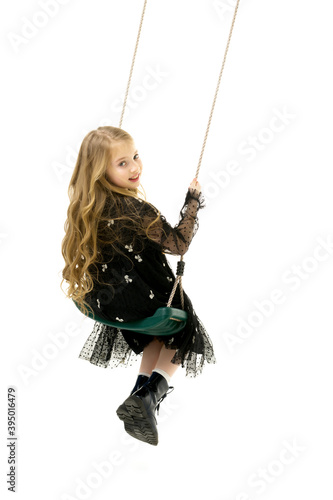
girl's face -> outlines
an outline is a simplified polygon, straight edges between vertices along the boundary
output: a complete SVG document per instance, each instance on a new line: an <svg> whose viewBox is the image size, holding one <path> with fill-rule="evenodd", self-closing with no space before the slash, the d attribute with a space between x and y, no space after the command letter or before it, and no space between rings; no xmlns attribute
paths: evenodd
<svg viewBox="0 0 333 500"><path fill-rule="evenodd" d="M142 163L135 145L133 141L122 141L115 143L112 147L112 156L111 165L109 165L106 171L107 176L112 183L119 187L126 188L135 188L139 186L142 169Z"/></svg>

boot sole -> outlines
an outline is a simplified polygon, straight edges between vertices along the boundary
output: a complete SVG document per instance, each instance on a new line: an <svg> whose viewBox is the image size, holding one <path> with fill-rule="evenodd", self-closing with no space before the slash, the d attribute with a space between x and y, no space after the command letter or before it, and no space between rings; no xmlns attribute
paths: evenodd
<svg viewBox="0 0 333 500"><path fill-rule="evenodd" d="M136 438L136 435L134 429L134 422L132 418L128 412L126 407L123 403L117 410L116 413L120 420L124 422L124 425L125 431L133 437Z"/></svg>
<svg viewBox="0 0 333 500"><path fill-rule="evenodd" d="M158 434L156 429L151 425L144 405L141 399L137 397L130 396L117 410L117 415L124 423L125 429L128 434L137 439L155 446L158 444Z"/></svg>

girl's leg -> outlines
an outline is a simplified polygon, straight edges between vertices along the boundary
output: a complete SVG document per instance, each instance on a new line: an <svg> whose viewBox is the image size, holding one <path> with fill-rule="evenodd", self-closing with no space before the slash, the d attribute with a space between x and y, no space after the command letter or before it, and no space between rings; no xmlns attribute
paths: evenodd
<svg viewBox="0 0 333 500"><path fill-rule="evenodd" d="M163 343L156 338L152 341L144 348L139 373L145 373L151 375L153 369L154 369L157 362L159 358L161 349L162 349Z"/></svg>
<svg viewBox="0 0 333 500"><path fill-rule="evenodd" d="M163 345L160 351L160 353L155 366L154 369L161 370L165 372L171 377L176 371L179 366L178 364L171 363L171 361L174 356L176 352L176 350L168 349Z"/></svg>
<svg viewBox="0 0 333 500"><path fill-rule="evenodd" d="M177 369L179 365L170 362L176 352L176 350L167 349L162 342L156 338L144 348L139 373L151 374L154 369L162 370L167 373L170 377L174 374Z"/></svg>
<svg viewBox="0 0 333 500"><path fill-rule="evenodd" d="M117 410L117 414L120 419L124 421L126 432L135 438L155 446L158 444L158 435L156 423L155 411L166 396L170 387L170 379L180 365L170 363L177 350L166 349L162 342L156 338L146 346L143 353L140 371L151 375L146 383L145 383L133 394L127 398L124 402Z"/></svg>

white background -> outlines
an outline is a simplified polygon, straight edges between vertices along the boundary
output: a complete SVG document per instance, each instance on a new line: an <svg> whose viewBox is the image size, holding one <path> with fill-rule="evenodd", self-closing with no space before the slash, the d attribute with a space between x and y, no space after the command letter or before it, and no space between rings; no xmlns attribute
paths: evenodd
<svg viewBox="0 0 333 500"><path fill-rule="evenodd" d="M94 323L82 317L60 289L62 262L61 247L68 203L67 189L77 150L86 133L102 124L119 125L118 102L126 87L143 1L133 0L48 2L49 14L45 14L47 1L18 1L1 4L1 159L2 167L0 233L1 285L1 497L13 498L7 490L7 386L17 387L17 499L51 500L125 498L208 498L212 500L299 499L332 498L332 280L333 276L332 223L332 11L331 2L241 0L199 179L208 202L200 217L200 228L186 257L185 287L214 344L218 364L205 366L202 376L190 380L180 368L172 380L175 389L161 405L157 448L128 437L115 412L134 385L140 358L131 368L101 369L77 357ZM189 184L194 177L233 13L232 0L149 0L132 81L131 108L122 125L134 138L144 164L143 184L149 200L175 225ZM164 73L149 91L142 85L150 71ZM238 170L223 186L222 180L230 162L237 162ZM259 321L242 339L237 329L240 323ZM258 303L271 303L270 315L259 313ZM279 290L281 302L273 304ZM176 258L169 258L175 268Z"/></svg>

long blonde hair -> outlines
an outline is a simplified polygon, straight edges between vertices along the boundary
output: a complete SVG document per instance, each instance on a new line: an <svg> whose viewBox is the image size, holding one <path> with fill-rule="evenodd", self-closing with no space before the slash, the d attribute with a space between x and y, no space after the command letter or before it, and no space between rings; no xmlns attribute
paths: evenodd
<svg viewBox="0 0 333 500"><path fill-rule="evenodd" d="M68 191L70 202L67 212L67 218L64 226L65 234L62 243L61 249L65 264L62 274L61 289L64 281L69 284L66 294L68 298L74 299L84 314L88 314L88 308L92 309L83 298L94 288L94 280L92 270L100 260L101 255L100 248L99 225L103 222L109 222L110 218L105 215L106 206L109 214L112 210L122 222L122 228L126 227L126 220L132 228L135 218L135 209L132 216L123 215L121 199L126 202L127 207L132 207L131 198L145 199L145 193L137 188L127 189L119 187L110 182L106 175L106 171L112 160L112 146L114 142L123 141L133 141L132 136L122 129L109 126L103 126L91 131L84 138L80 148L76 164L69 184ZM102 242L109 245L109 249L114 249L119 252L119 242L121 243L119 234L114 234L112 238ZM149 230L154 223L158 221L161 213L157 212L157 216L141 234L145 233L146 238L150 238ZM136 225L140 228L140 220L136 219ZM107 234L112 234L112 230Z"/></svg>

